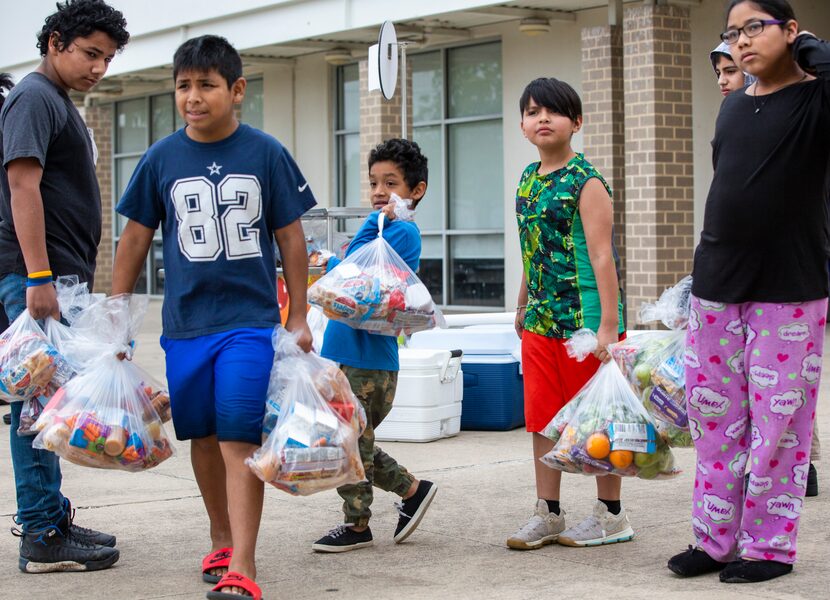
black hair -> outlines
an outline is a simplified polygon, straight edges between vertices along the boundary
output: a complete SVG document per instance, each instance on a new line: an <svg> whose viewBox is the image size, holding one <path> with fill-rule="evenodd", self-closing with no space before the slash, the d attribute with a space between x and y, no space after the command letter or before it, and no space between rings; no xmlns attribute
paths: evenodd
<svg viewBox="0 0 830 600"><path fill-rule="evenodd" d="M98 31L105 33L115 42L119 51L128 43L130 36L126 29L127 23L121 12L108 5L102 0L66 0L66 2L56 4L57 11L46 18L44 25L37 37L37 46L42 57L47 55L50 36L55 32L58 37L58 49L62 51L74 40L79 37L86 37Z"/></svg>
<svg viewBox="0 0 830 600"><path fill-rule="evenodd" d="M423 155L419 146L416 142L398 138L393 138L383 142L370 151L368 158L368 166L370 170L373 165L378 162L388 161L393 163L402 171L404 179L409 188L413 189L421 182L428 183L428 158Z"/></svg>
<svg viewBox="0 0 830 600"><path fill-rule="evenodd" d="M758 9L770 15L775 19L787 22L791 20L796 20L795 13L787 0L730 0L727 6L725 17L726 26L728 23L728 17L733 8L745 2L750 2L755 5Z"/></svg>
<svg viewBox="0 0 830 600"><path fill-rule="evenodd" d="M226 38L214 35L205 35L185 41L175 52L173 63L173 75L174 81L181 71L190 71L207 72L214 69L227 81L229 89L242 75L242 61L239 54Z"/></svg>
<svg viewBox="0 0 830 600"><path fill-rule="evenodd" d="M4 91L7 92L11 90L14 85L12 81L11 75L8 73L0 73L0 106L1 108L5 100L5 96Z"/></svg>
<svg viewBox="0 0 830 600"><path fill-rule="evenodd" d="M529 83L524 90L519 101L520 115L524 114L532 99L536 104L554 112L567 117L573 121L582 116L582 106L580 97L570 85L555 78L537 78Z"/></svg>

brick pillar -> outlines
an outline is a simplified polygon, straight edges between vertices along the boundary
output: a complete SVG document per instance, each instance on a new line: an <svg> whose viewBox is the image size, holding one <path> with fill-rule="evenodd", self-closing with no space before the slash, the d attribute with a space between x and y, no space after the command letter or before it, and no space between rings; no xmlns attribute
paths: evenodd
<svg viewBox="0 0 830 600"><path fill-rule="evenodd" d="M112 285L112 270L114 254L113 235L113 180L112 165L113 139L113 104L108 104L87 106L82 112L86 123L93 131L99 154L96 169L102 204L102 235L98 250L97 262L94 291L110 293Z"/></svg>
<svg viewBox="0 0 830 600"><path fill-rule="evenodd" d="M612 189L614 206L614 243L620 255L620 283L625 288L626 267L625 218L625 136L623 62L623 41L622 28L616 24L602 27L584 28L581 33L582 65L583 136L586 157L602 174Z"/></svg>
<svg viewBox="0 0 830 600"><path fill-rule="evenodd" d="M676 6L646 5L626 9L624 21L624 41L626 225L626 258L628 321L634 325L641 302L655 300L663 290L691 271L693 244L693 180L690 16L688 8Z"/></svg>
<svg viewBox="0 0 830 600"><path fill-rule="evenodd" d="M359 63L360 107L360 158L362 169L366 168L369 153L378 144L390 138L400 138L402 133L401 122L401 88L399 80L392 100L386 100L379 90L368 92L368 61L362 59ZM408 91L407 112L407 139L411 139L412 131L412 89L411 62L407 61L407 87ZM364 176L361 180L361 198L367 203L369 196L368 178Z"/></svg>

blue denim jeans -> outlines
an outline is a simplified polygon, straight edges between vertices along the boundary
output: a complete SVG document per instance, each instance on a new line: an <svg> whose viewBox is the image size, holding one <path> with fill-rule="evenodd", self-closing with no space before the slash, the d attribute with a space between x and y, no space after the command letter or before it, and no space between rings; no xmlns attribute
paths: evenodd
<svg viewBox="0 0 830 600"><path fill-rule="evenodd" d="M36 531L58 523L64 514L64 499L60 490L62 478L58 456L52 452L32 448L33 436L18 436L16 432L19 425L22 402L11 403L12 420L10 434L11 455L15 479L17 506L16 520L24 531ZM15 274L8 274L0 278L0 301L11 323L24 311L26 304L26 278Z"/></svg>

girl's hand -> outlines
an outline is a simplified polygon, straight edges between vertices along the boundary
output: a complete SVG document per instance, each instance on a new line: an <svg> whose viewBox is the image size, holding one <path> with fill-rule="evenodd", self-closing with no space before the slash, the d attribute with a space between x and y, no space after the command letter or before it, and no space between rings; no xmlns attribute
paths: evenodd
<svg viewBox="0 0 830 600"><path fill-rule="evenodd" d="M611 359L611 355L608 346L619 341L619 336L616 325L601 325L597 333L597 348L593 353L595 357L603 363L607 363Z"/></svg>
<svg viewBox="0 0 830 600"><path fill-rule="evenodd" d="M517 309L514 323L514 327L518 337L521 339L524 329L524 325L523 327L526 311L526 307L522 306Z"/></svg>
<svg viewBox="0 0 830 600"><path fill-rule="evenodd" d="M298 334L297 343L305 352L310 352L312 348L313 337L304 314L297 315L289 315L286 321L285 328L287 331Z"/></svg>

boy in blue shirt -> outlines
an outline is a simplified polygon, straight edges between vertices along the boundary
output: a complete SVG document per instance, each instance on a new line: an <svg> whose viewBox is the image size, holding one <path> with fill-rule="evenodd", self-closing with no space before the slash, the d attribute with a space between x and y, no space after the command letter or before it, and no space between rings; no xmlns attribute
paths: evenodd
<svg viewBox="0 0 830 600"><path fill-rule="evenodd" d="M239 594L262 596L255 582L255 549L263 502L263 484L243 462L260 445L266 393L273 360L272 329L279 323L274 239L282 255L291 307L285 329L299 333L300 346L310 351L311 334L306 323L307 256L300 216L316 204L306 181L286 149L272 137L237 121L234 109L243 99L246 84L239 55L224 37L204 36L184 42L174 56L175 101L187 126L153 145L141 160L116 210L129 219L118 245L113 272L113 294L132 292L157 227L161 224L166 278L161 344L164 349L174 426L178 440L191 439L191 460L210 521L212 549L202 562L203 580L218 583L207 598L235 598Z"/></svg>
<svg viewBox="0 0 830 600"><path fill-rule="evenodd" d="M418 527L438 488L431 482L418 480L376 445L374 430L391 410L395 392L399 367L397 338L390 336L373 334L352 328L343 323L330 321L326 329L321 355L340 364L355 394L363 404L367 417L366 429L358 441L367 481L352 485L341 486L337 491L344 500L343 507L345 523L333 529L312 545L313 550L320 552L342 552L373 545L373 538L368 525L371 514L370 506L373 500L373 485L401 496L402 502L398 505L399 519L394 537L395 543L401 543ZM394 205L390 204L392 193L411 201L410 208L414 209L426 193L428 175L427 160L416 143L402 139L390 139L373 149L368 158L371 203L376 211L369 216L348 247L346 257L378 237L378 217L382 212L386 219L382 236L414 272L418 270L421 248L420 230L412 221L395 220ZM339 261L332 257L325 266L327 270L334 268Z"/></svg>

